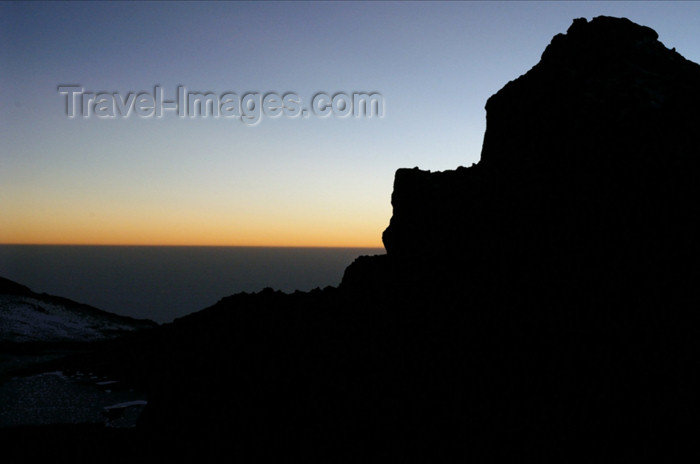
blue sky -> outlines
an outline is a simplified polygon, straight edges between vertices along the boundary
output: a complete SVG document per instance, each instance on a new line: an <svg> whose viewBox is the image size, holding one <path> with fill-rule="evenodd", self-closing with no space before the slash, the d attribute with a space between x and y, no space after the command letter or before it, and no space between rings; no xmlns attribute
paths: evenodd
<svg viewBox="0 0 700 464"><path fill-rule="evenodd" d="M385 2L279 2L0 3L0 106L0 243L53 243L324 246L381 246L381 233L391 218L390 198L395 169L408 166L440 171L478 162L486 123L484 105L488 97L535 65L554 34L565 32L575 17L622 16L655 29L666 47L675 47L684 57L700 63L700 2ZM384 118L264 118L253 127L232 119L179 118L172 114L159 118L66 118L64 97L57 92L58 85L77 84L92 92L151 92L159 84L169 99L181 84L194 91L297 93L306 107L315 93L378 91L386 101Z"/></svg>

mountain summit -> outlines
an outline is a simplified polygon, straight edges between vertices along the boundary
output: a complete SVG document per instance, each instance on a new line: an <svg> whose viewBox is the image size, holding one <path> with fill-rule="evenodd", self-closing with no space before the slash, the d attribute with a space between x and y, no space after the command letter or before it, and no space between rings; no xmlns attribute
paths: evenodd
<svg viewBox="0 0 700 464"><path fill-rule="evenodd" d="M556 35L542 55L541 61L524 75L510 82L487 101L487 123L481 163L498 165L500 169L546 169L548 164L561 170L563 164L578 168L601 168L610 163L654 163L665 164L677 162L677 158L698 151L697 127L700 120L697 109L700 102L700 65L689 61L657 40L657 32L623 18L598 17L589 22L582 18L575 20L566 33Z"/></svg>
<svg viewBox="0 0 700 464"><path fill-rule="evenodd" d="M490 273L494 279L540 276L546 280L581 270L619 272L610 266L647 267L657 258L678 269L669 259L684 259L697 252L700 196L700 65L689 61L657 40L655 31L622 18L598 17L592 20L576 19L566 34L557 34L542 55L541 61L525 74L510 82L486 102L487 125L480 162L474 167L434 173L413 169L400 169L396 174L392 199L394 214L382 237L389 257L377 266L401 262L390 274L444 282L482 279ZM364 274L349 268L347 284L355 282ZM435 263L424 276L423 260ZM369 268L369 260L360 260L355 266ZM436 269L445 271L435 278Z"/></svg>

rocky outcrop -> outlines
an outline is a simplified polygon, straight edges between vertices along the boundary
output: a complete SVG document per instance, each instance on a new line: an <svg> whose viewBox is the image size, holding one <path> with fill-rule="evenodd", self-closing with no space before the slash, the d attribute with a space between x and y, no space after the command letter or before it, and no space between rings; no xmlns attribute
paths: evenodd
<svg viewBox="0 0 700 464"><path fill-rule="evenodd" d="M472 167L433 173L410 168L397 170L392 198L393 216L383 238L387 255L358 258L346 271L340 288L288 295L271 292L226 298L213 307L161 329L157 360L177 359L176 368L153 369L155 388L141 426L153 435L183 443L201 443L196 452L215 450L232 438L243 461L264 451L269 457L327 461L339 456L392 461L419 456L427 460L612 461L660 458L694 443L695 422L700 408L694 394L700 382L696 356L698 348L697 283L700 136L700 67L661 45L653 31L624 19L576 20L566 34L555 37L536 66L498 92L487 103L487 125L481 162Z"/></svg>
<svg viewBox="0 0 700 464"><path fill-rule="evenodd" d="M661 167L687 161L685 157L692 156L695 163L700 146L697 138L700 66L661 44L653 30L621 18L597 17L589 23L584 19L576 19L566 34L557 34L544 52L540 62L524 75L508 84L487 101L487 125L481 164L498 166L499 171L542 171L562 176L572 169L599 172L617 168L628 171L640 164L648 169L650 164Z"/></svg>
<svg viewBox="0 0 700 464"><path fill-rule="evenodd" d="M700 298L697 293L700 229L700 67L659 42L655 31L620 18L576 19L566 34L556 35L537 65L487 100L487 128L479 164L444 172L398 169L392 194L393 216L383 235L387 256L358 258L346 271L341 288L352 294L385 295L408 314L430 310L440 321L442 341L473 362L485 364L464 376L483 382L483 388L465 385L457 374L437 390L459 385L480 399L461 403L478 420L468 430L488 443L519 443L507 456L544 456L545 436L555 437L566 461L590 443L602 454L628 447L618 458L662 456L689 447L693 418L700 413L698 401L687 393L700 386L697 361ZM474 413L472 401L488 403L495 409ZM481 434L480 425L504 432ZM448 334L453 327L462 335Z"/></svg>
<svg viewBox="0 0 700 464"><path fill-rule="evenodd" d="M392 198L393 216L382 237L390 260L401 262L402 279L426 269L425 261L436 263L421 279L435 275L436 268L446 270L436 278L447 281L489 274L502 279L502 270L558 274L584 268L597 272L626 262L629 268L672 257L677 268L698 248L700 149L700 67L662 44L653 30L621 18L599 17L592 20L576 19L566 34L555 36L537 65L492 96L486 104L487 126L480 163L469 168L434 173L413 169L399 169L396 174Z"/></svg>

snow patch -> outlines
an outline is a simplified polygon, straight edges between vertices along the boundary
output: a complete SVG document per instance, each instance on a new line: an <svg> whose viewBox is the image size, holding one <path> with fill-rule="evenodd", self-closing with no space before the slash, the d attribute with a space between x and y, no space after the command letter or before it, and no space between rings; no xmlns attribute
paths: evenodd
<svg viewBox="0 0 700 464"><path fill-rule="evenodd" d="M76 310L72 307L47 301L30 296L12 295L2 294L0 298L0 342L57 341L94 341L109 338L116 333L133 330L132 326L95 315Z"/></svg>
<svg viewBox="0 0 700 464"><path fill-rule="evenodd" d="M143 406L147 405L148 402L145 400L136 400L132 401L126 402L115 404L116 405L107 406L102 409L106 410L117 409L121 409L136 406Z"/></svg>
<svg viewBox="0 0 700 464"><path fill-rule="evenodd" d="M119 382L115 380L106 380L108 381L104 381L96 382L95 385L102 386L114 384Z"/></svg>

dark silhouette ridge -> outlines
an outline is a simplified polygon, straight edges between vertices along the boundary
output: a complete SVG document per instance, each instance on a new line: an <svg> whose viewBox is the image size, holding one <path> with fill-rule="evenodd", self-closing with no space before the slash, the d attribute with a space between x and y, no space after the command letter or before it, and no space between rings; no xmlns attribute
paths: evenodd
<svg viewBox="0 0 700 464"><path fill-rule="evenodd" d="M340 287L286 295L272 290L226 297L212 307L131 339L111 342L78 363L91 363L130 377L152 393L136 434L133 459L172 456L202 459L223 452L231 459L329 462L371 460L393 462L413 458L433 462L475 461L666 462L678 455L699 457L696 435L699 404L697 263L699 257L700 67L659 43L655 31L620 18L576 19L565 35L556 35L536 66L489 98L482 159L475 167L433 173L414 169L397 170L392 198L393 216L383 238L387 255L358 258L346 271Z"/></svg>
<svg viewBox="0 0 700 464"><path fill-rule="evenodd" d="M430 174L412 170L398 170L393 198L394 216L382 239L390 256L474 253L489 236L497 237L500 246L508 246L508 235L522 236L522 223L540 230L554 225L584 235L580 225L592 224L616 208L626 215L640 213L653 221L677 214L682 220L689 218L694 209L700 137L699 90L700 66L663 47L654 31L624 19L599 17L589 23L584 19L576 20L566 35L557 34L542 55L542 60L524 75L506 85L486 102L487 126L481 160L474 168ZM542 241L546 237L521 237L530 242ZM684 230L671 227L673 235ZM640 228L635 235L647 232Z"/></svg>
<svg viewBox="0 0 700 464"><path fill-rule="evenodd" d="M395 458L402 455L533 458L626 458L672 452L668 445L690 444L697 401L688 396L690 385L697 385L696 299L691 271L698 256L698 163L700 152L700 67L662 46L653 30L623 19L600 17L589 22L577 19L566 34L555 37L534 69L507 85L487 102L487 125L481 162L472 168L436 173L400 169L395 176L392 222L383 235L387 256L360 258L348 268L338 292L327 290L317 295L234 297L175 326L202 328L201 337L211 337L212 321L224 321L221 337L242 337L240 326L261 330L229 353L232 359L251 364L214 383L230 384L232 398L226 409L240 418L231 430L243 450L252 442L271 450L295 450L290 456L334 456L339 452ZM160 424L154 401L151 419Z"/></svg>
<svg viewBox="0 0 700 464"><path fill-rule="evenodd" d="M0 277L0 294L6 294L28 296L33 294L30 288L18 283L2 277Z"/></svg>

